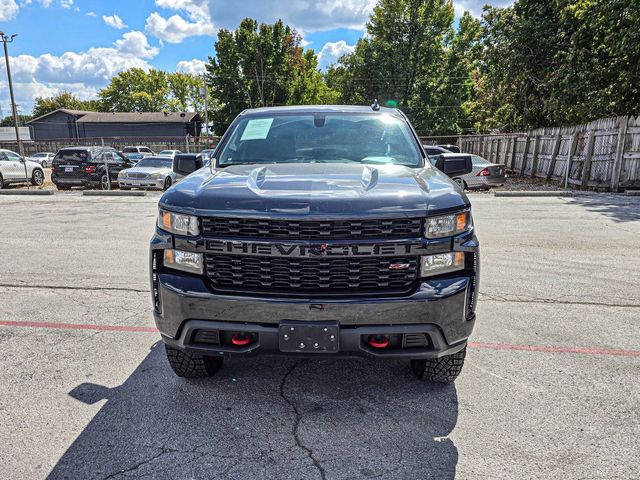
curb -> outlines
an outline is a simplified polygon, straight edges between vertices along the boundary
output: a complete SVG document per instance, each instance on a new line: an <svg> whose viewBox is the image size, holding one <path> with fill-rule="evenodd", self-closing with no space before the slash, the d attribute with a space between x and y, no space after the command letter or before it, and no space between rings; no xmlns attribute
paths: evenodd
<svg viewBox="0 0 640 480"><path fill-rule="evenodd" d="M146 191L118 191L120 190L102 191L99 190L95 191L87 190L82 192L82 196L112 196L142 197L146 196Z"/></svg>
<svg viewBox="0 0 640 480"><path fill-rule="evenodd" d="M55 191L51 190L7 190L0 190L0 195L54 195Z"/></svg>
<svg viewBox="0 0 640 480"><path fill-rule="evenodd" d="M589 195L593 195L593 192L559 191L498 191L494 192L494 197L567 197Z"/></svg>

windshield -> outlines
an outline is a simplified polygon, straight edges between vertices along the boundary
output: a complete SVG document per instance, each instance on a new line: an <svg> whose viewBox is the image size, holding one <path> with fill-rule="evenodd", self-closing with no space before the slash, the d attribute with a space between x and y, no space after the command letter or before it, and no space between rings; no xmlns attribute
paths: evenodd
<svg viewBox="0 0 640 480"><path fill-rule="evenodd" d="M172 160L170 159L151 158L147 158L140 161L136 164L136 167L146 167L167 168L172 168Z"/></svg>
<svg viewBox="0 0 640 480"><path fill-rule="evenodd" d="M219 165L270 163L336 163L393 164L417 167L422 166L422 160L416 143L405 121L387 114L314 113L316 114L286 115L242 119L235 127L220 154Z"/></svg>
<svg viewBox="0 0 640 480"><path fill-rule="evenodd" d="M138 149L134 147L125 147L123 151L125 153L138 153Z"/></svg>

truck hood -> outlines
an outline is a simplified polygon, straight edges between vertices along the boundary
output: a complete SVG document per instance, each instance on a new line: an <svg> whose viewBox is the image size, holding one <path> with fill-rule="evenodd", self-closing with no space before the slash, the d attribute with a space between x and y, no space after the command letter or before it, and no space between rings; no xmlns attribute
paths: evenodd
<svg viewBox="0 0 640 480"><path fill-rule="evenodd" d="M335 216L358 218L365 216L392 217L426 216L427 212L432 212L468 206L469 202L466 196L455 183L436 169L428 166L418 169L395 165L374 166L358 164L298 163L292 164L244 165L231 166L213 171L206 167L193 173L165 193L160 200L160 206L175 211L199 215L291 217L331 217Z"/></svg>

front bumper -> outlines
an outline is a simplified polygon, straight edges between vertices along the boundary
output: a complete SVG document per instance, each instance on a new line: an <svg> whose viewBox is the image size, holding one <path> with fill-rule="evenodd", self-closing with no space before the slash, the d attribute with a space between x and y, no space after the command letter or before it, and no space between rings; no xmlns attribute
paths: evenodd
<svg viewBox="0 0 640 480"><path fill-rule="evenodd" d="M153 179L149 178L143 179L118 178L118 183L120 187L129 188L151 188L162 189L164 186L164 179Z"/></svg>
<svg viewBox="0 0 640 480"><path fill-rule="evenodd" d="M474 175L469 177L470 178L465 178L468 187L470 188L485 187L483 188L490 187L503 186L506 181L506 176L499 176L479 177Z"/></svg>
<svg viewBox="0 0 640 480"><path fill-rule="evenodd" d="M203 277L162 268L151 272L155 322L166 343L186 351L208 355L226 355L279 354L278 341L278 325L284 321L311 323L333 321L339 324L340 350L335 353L310 353L316 356L359 356L393 358L428 358L451 354L463 348L474 327L479 268L477 261L479 246L474 235L454 240L454 249L474 253L476 260L475 271L466 271L421 281L412 292L403 296L337 297L321 298L259 296L255 295L221 294L214 291ZM407 333L424 333L429 343L419 348L394 348L382 350L372 349L363 339L370 335L395 335L402 344ZM208 345L195 340L196 333L203 330L209 331L221 337L232 332L252 334L252 343L243 348L222 342ZM159 232L152 239L151 250L160 252L165 248L174 248L174 239L169 235Z"/></svg>

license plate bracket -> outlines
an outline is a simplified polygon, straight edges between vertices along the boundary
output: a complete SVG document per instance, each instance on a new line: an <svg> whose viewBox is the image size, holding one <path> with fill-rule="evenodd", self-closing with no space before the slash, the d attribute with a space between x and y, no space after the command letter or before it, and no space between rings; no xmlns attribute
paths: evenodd
<svg viewBox="0 0 640 480"><path fill-rule="evenodd" d="M304 322L288 320L280 321L279 328L279 345L280 351L290 353L294 352L299 353L334 353L339 351L339 324L337 321L317 322Z"/></svg>

